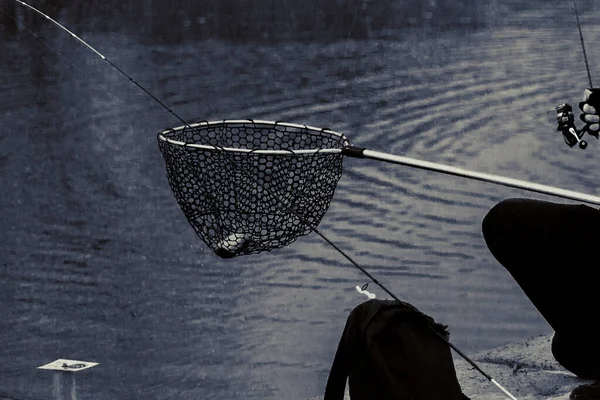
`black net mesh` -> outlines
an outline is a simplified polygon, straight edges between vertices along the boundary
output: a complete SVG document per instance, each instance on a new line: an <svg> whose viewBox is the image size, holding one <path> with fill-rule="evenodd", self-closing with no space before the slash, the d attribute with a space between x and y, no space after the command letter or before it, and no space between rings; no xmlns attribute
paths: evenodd
<svg viewBox="0 0 600 400"><path fill-rule="evenodd" d="M159 134L159 146L165 160L169 183L184 214L200 238L219 256L226 258L280 248L311 232L311 228L318 225L327 210L342 172L342 156L340 152L328 153L326 149L340 149L349 144L345 136L330 131L290 124L261 121L224 121L220 122L205 122L168 130ZM208 147L200 148L189 145L202 145ZM173 143L168 140L187 144Z"/></svg>

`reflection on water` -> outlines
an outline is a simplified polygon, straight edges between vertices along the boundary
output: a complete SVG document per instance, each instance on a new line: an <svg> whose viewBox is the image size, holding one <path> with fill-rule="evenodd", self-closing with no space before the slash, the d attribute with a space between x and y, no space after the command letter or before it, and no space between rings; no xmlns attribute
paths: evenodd
<svg viewBox="0 0 600 400"><path fill-rule="evenodd" d="M47 45L23 31L6 32L0 48L2 53L0 109L3 132L0 141L2 231L0 297L3 314L0 394L19 399L49 398L52 378L35 367L60 357L100 362L99 366L78 376L80 399L303 399L322 393L338 339L349 311L362 300L353 288L366 279L314 234L303 238L283 250L231 260L219 260L194 235L171 194L154 133L180 123L85 48L51 27L40 24L39 35ZM552 126L543 125L546 111L560 101L578 99L586 83L577 49L577 30L555 28L490 29L459 36L451 32L424 40L421 32L401 40L327 43L233 44L210 40L162 45L128 34L100 33L83 36L186 119L257 118L327 126L346 134L358 146L594 193L595 152L568 151ZM502 198L529 195L522 192L369 161L349 159L331 207L320 226L323 232L391 288L395 293L451 327L453 342L468 352L546 332L549 328L486 249L479 228L486 211ZM598 26L586 25L586 36L592 44L600 33Z"/></svg>

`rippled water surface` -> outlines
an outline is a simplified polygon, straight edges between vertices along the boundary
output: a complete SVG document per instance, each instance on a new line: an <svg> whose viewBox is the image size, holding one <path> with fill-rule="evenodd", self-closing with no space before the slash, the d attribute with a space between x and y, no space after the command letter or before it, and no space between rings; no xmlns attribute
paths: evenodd
<svg viewBox="0 0 600 400"><path fill-rule="evenodd" d="M368 280L315 234L304 237L283 250L225 261L212 254L195 235L170 193L163 160L156 144L156 131L181 124L87 49L53 27L42 25L38 40L25 30L5 35L0 43L0 117L1 255L0 394L16 399L39 399L51 396L52 377L34 368L60 357L100 362L100 366L78 375L78 399L302 399L321 394L348 311L365 299L353 289ZM596 194L596 143L585 152L566 147L545 114L561 101L577 102L587 84L575 26L538 23L535 27L492 28L475 32L428 34L420 30L396 39L313 44L235 44L213 41L159 44L128 34L81 33L86 39L186 119L256 118L326 126L345 133L358 146ZM547 197L373 161L345 159L345 171L320 230L402 298L450 326L454 343L467 353L550 331L548 327L512 280L487 251L479 227L486 212L500 199L518 196ZM600 39L599 15L586 14L584 30L590 44ZM600 60L598 46L590 46L590 60ZM369 289L386 298L372 284Z"/></svg>

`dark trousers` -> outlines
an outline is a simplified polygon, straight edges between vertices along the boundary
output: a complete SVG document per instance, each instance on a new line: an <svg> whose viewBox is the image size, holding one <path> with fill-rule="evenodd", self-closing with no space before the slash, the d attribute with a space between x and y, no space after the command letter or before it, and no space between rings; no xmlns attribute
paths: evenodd
<svg viewBox="0 0 600 400"><path fill-rule="evenodd" d="M510 199L501 202L491 209L484 219L482 228L485 240L493 256L504 266L555 332L552 344L552 352L556 360L564 367L582 378L600 380L600 281L598 277L600 262L600 211L584 205L568 205L525 199Z"/></svg>

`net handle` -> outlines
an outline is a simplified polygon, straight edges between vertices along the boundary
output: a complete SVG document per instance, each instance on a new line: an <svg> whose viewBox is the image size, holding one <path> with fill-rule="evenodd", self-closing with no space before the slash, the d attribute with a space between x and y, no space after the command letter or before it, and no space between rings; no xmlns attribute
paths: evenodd
<svg viewBox="0 0 600 400"><path fill-rule="evenodd" d="M508 187L521 189L529 191L597 205L600 205L600 197L575 191L567 190L547 185L490 174L472 171L442 164L424 161L420 160L367 149L350 146L341 150L343 155L356 158L365 158L400 165L408 166L416 168L474 180L486 182Z"/></svg>

